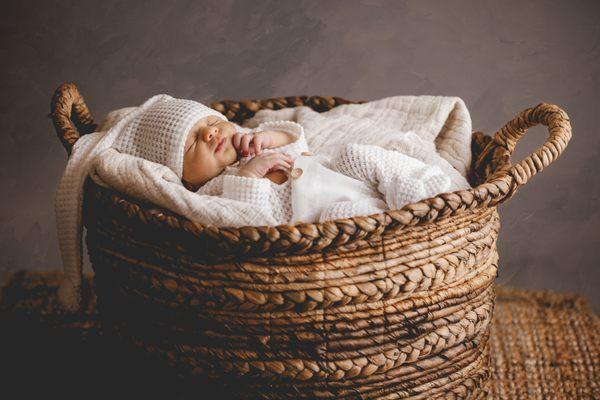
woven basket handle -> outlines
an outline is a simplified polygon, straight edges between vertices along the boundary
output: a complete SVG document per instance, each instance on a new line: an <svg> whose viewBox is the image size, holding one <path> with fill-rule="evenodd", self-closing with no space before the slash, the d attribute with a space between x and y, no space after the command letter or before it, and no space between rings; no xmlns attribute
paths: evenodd
<svg viewBox="0 0 600 400"><path fill-rule="evenodd" d="M486 180L485 184L496 184L506 195L495 198L494 204L500 204L511 198L516 193L517 189L525 184L536 174L553 162L565 149L572 135L569 117L561 108L552 104L541 103L535 107L523 110L512 120L496 133L482 154L500 150L501 154L501 160L499 168ZM548 128L548 137L544 144L523 160L516 164L511 164L511 158L517 143L529 128L538 124L542 124Z"/></svg>
<svg viewBox="0 0 600 400"><path fill-rule="evenodd" d="M73 146L80 136L94 132L97 126L89 110L75 84L71 82L67 82L60 85L56 90L52 98L50 114L57 134L61 142L70 155Z"/></svg>

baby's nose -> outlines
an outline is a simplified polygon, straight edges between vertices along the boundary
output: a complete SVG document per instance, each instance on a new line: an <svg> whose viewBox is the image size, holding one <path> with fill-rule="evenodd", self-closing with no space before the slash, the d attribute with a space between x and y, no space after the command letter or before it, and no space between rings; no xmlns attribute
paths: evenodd
<svg viewBox="0 0 600 400"><path fill-rule="evenodd" d="M218 128L214 126L208 126L210 127L206 127L203 132L203 139L206 141L210 141L216 136L218 132Z"/></svg>

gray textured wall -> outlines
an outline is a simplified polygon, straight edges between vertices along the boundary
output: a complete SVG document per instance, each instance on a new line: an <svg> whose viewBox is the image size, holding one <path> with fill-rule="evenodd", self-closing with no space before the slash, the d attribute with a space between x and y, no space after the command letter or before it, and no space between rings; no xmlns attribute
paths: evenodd
<svg viewBox="0 0 600 400"><path fill-rule="evenodd" d="M307 94L335 95L353 99L372 100L393 95L454 95L462 97L471 111L474 128L491 134L524 108L546 102L558 104L570 114L574 135L564 155L522 189L511 201L500 207L502 225L498 245L501 257L499 282L518 286L580 292L588 296L600 311L598 255L600 247L599 179L600 133L599 125L600 77L600 2L596 1L300 1L174 1L132 2L109 0L48 2L2 1L0 58L2 62L0 111L3 124L1 153L0 248L2 273L19 268L46 270L60 266L53 212L53 195L67 159L47 116L52 91L64 80L77 82L97 120L111 109L138 104L159 91L204 102L227 98L235 99ZM535 128L518 145L515 160L527 155L546 139L543 129Z"/></svg>

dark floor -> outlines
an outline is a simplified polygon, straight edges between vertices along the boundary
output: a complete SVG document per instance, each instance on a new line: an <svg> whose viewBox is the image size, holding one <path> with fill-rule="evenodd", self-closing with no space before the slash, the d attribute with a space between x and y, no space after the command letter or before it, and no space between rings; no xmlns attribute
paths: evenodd
<svg viewBox="0 0 600 400"><path fill-rule="evenodd" d="M184 399L193 398L200 399L221 399L228 398L207 383L198 382L193 384L183 382L170 372L161 368L148 360L132 354L110 340L91 332L81 339L81 332L67 329L51 329L39 323L9 316L0 316L3 340L0 340L0 368L3 372L2 390L7 399Z"/></svg>

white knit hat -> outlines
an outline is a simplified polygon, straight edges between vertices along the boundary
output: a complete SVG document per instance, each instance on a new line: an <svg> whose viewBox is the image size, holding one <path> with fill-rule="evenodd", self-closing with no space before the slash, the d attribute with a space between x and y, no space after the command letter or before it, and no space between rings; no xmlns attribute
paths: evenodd
<svg viewBox="0 0 600 400"><path fill-rule="evenodd" d="M188 132L199 119L211 115L227 120L225 116L193 100L176 99L164 93L150 98L138 107L133 107L125 114L106 132L96 132L79 137L73 148L57 190L55 200L55 211L59 243L64 271L63 280L58 290L58 299L64 310L77 311L81 305L82 257L82 207L84 182L93 167L95 158L105 150L112 147L125 153L167 166L182 178L183 158L186 137Z"/></svg>
<svg viewBox="0 0 600 400"><path fill-rule="evenodd" d="M227 120L224 115L196 101L174 98L168 95L162 95L159 99L129 122L120 133L112 147L122 152L167 166L181 178L183 173L183 164L184 148L188 132L200 119L212 115Z"/></svg>

